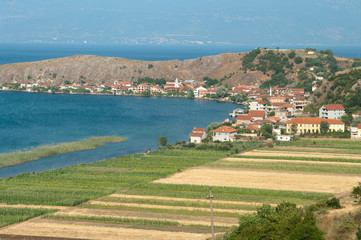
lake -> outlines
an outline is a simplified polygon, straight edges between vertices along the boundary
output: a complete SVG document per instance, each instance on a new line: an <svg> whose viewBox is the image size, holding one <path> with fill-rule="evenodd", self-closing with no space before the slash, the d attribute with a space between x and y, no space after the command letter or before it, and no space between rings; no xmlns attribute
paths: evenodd
<svg viewBox="0 0 361 240"><path fill-rule="evenodd" d="M76 164L87 163L123 155L144 152L146 148L154 149L158 147L157 142L159 136L166 136L169 143L184 140L188 141L188 137L193 127L207 127L211 122L222 121L228 117L228 113L239 106L232 103L188 99L184 98L169 98L122 96L45 94L17 92L0 91L0 153L6 153L19 150L28 150L41 145L74 141L92 136L123 136L129 139L124 143L109 143L102 147L96 149L69 153L0 169L0 177L13 176L23 172L33 172L63 167Z"/></svg>

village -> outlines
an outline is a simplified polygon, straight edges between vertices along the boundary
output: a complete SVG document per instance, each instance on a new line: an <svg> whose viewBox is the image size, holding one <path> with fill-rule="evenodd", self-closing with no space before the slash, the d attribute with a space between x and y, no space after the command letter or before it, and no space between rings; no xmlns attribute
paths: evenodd
<svg viewBox="0 0 361 240"><path fill-rule="evenodd" d="M304 108L311 103L308 99L310 94L299 88L285 88L275 87L268 89L262 89L256 86L239 85L230 89L223 87L211 86L207 87L207 81L183 80L165 81L163 85L145 82L140 83L126 82L117 79L112 84L90 85L83 81L57 85L33 83L6 83L1 86L0 90L14 90L32 92L64 93L73 94L79 93L92 94L130 95L145 96L180 96L199 99L226 101L231 101L246 106L246 109L236 108L230 115L218 128L212 129L200 128L195 127L189 137L190 143L201 143L205 141L222 142L232 142L260 138L272 138L279 141L288 141L293 140L295 136L309 134L316 135L329 132L343 133L345 130L350 132L350 138L361 139L361 123L354 126L345 126L341 119L345 114L345 108L340 104L332 104L324 105L320 108L318 117L312 116ZM352 118L360 118L360 114L353 114Z"/></svg>

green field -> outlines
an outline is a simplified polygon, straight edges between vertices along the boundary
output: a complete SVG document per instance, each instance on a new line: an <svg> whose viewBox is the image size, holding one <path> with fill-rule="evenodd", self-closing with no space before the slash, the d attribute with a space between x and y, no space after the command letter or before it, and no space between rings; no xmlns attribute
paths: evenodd
<svg viewBox="0 0 361 240"><path fill-rule="evenodd" d="M236 162L227 161L226 157L231 155L229 151L183 147L179 148L155 150L151 153L130 155L108 160L37 173L25 173L15 177L0 179L0 203L64 206L78 206L73 209L55 214L48 213L42 218L70 222L92 222L125 226L133 228L162 230L166 231L205 232L209 225L209 203L207 199L210 187L185 184L170 184L154 183L153 181L175 174L180 173L190 168L202 166L219 167L229 169L250 169L264 171L311 172L317 174L361 174L361 166L342 165L344 163L361 163L356 159L338 158L332 157L332 153L344 153L358 155L361 146L351 142L348 146L348 141L314 140L300 140L294 142L282 144L273 148L261 148L260 151L282 151L287 152L298 151L302 148L313 149L318 153L323 150L325 154L330 154L330 158L271 156L232 155ZM236 223L240 212L255 212L261 204L278 204L284 202L289 202L304 206L326 199L333 194L323 193L235 187L215 186L212 188L214 196L214 212L216 232L223 233ZM259 144L251 143L242 143L242 149L256 148ZM7 223L22 221L8 213ZM327 164L313 163L315 161L321 161ZM339 147L341 143L349 148ZM277 162L277 160L287 160L287 162ZM299 159L303 162L291 162ZM335 161L341 165L332 165ZM44 214L31 215L28 218ZM250 158L263 159L255 161ZM188 223L189 218L194 222ZM88 200L97 200L92 202Z"/></svg>
<svg viewBox="0 0 361 240"><path fill-rule="evenodd" d="M24 221L47 213L54 212L54 210L43 209L39 208L31 208L33 209L27 208L16 208L0 207L0 228L11 224Z"/></svg>

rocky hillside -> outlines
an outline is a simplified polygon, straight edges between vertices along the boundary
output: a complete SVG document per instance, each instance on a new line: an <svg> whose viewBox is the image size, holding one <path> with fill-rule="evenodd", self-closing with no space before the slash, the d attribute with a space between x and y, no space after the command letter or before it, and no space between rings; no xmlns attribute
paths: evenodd
<svg viewBox="0 0 361 240"><path fill-rule="evenodd" d="M0 83L8 82L13 83L33 83L31 82L58 84L66 82L84 81L90 84L111 83L116 79L124 81L135 81L140 77L162 78L172 80L176 78L183 80L190 79L201 80L205 77L221 80L223 85L231 87L240 84L252 85L264 83L264 87L271 85L283 85L303 87L310 87L310 82L320 73L327 77L327 72L336 65L337 71L352 67L356 60L336 57L324 51L318 52L314 55L308 55L306 50L279 50L257 49L247 53L231 53L186 60L182 61L177 60L163 61L143 61L120 58L79 55L62 58L33 62L0 65ZM309 66L313 66L313 64L317 65L313 71L309 70Z"/></svg>

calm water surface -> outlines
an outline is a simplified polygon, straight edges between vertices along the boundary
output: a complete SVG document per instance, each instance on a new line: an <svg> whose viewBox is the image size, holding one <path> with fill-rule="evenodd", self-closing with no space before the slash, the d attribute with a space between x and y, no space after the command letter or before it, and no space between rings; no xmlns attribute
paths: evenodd
<svg viewBox="0 0 361 240"><path fill-rule="evenodd" d="M167 136L168 142L173 143L177 141L188 140L188 135L194 127L205 127L210 123L216 121L223 121L233 109L240 106L230 103L222 103L214 101L205 101L180 98L153 98L122 96L67 95L12 92L0 91L0 153L29 149L46 144L74 141L92 136L123 136L129 139L124 143L110 143L94 150L89 150L70 153L42 159L15 166L0 169L0 177L13 176L25 171L31 172L63 167L76 164L92 162L108 158L145 151L145 148L157 149L157 140L159 136Z"/></svg>

